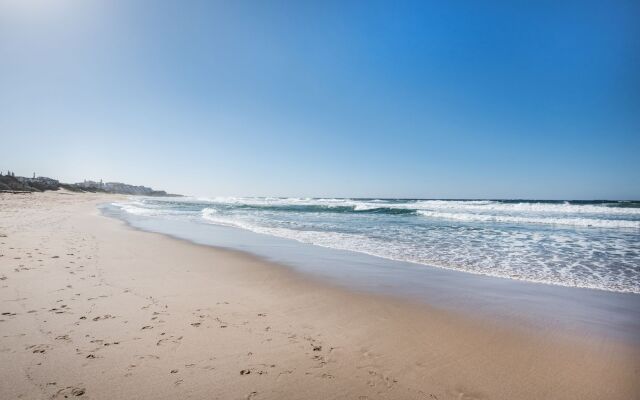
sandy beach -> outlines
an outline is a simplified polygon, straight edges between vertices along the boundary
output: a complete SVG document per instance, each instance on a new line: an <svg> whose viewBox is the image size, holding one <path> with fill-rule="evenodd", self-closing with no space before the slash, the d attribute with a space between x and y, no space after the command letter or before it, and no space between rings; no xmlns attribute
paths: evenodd
<svg viewBox="0 0 640 400"><path fill-rule="evenodd" d="M352 292L311 279L247 254L197 245L127 227L123 222L101 215L97 205L117 199L115 195L56 192L0 195L0 399L344 399L632 399L640 397L640 350L634 345L587 335L576 337L550 331L540 332L372 294Z"/></svg>

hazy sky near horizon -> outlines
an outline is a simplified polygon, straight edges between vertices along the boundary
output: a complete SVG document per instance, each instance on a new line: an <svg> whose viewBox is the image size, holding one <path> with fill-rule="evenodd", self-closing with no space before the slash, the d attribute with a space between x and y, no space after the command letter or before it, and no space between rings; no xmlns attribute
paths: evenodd
<svg viewBox="0 0 640 400"><path fill-rule="evenodd" d="M467 198L640 198L640 1L379 2L375 1L86 1L0 0L0 169L27 175L35 173L71 182L89 179L143 184L174 192L201 195L356 196Z"/></svg>

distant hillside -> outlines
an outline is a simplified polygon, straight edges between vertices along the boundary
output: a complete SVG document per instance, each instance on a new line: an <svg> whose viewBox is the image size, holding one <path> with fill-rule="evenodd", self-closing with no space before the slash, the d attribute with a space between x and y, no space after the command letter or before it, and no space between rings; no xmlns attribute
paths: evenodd
<svg viewBox="0 0 640 400"><path fill-rule="evenodd" d="M15 191L19 192L24 191L31 192L36 191L57 190L61 187L59 181L49 178L42 177L36 178L14 177L16 176L0 175L0 191Z"/></svg>
<svg viewBox="0 0 640 400"><path fill-rule="evenodd" d="M58 190L61 188L76 192L99 192L119 194L149 196L181 196L174 194L170 194L162 190L155 190L149 187L132 185L118 182L111 182L103 183L101 182L87 181L72 184L62 183L55 179L44 177L37 177L31 178L9 175L0 175L0 192L39 192L49 190Z"/></svg>
<svg viewBox="0 0 640 400"><path fill-rule="evenodd" d="M132 185L118 182L109 182L105 183L92 181L83 181L85 182L73 184L74 186L82 190L99 191L110 193L149 196L178 196L180 195L169 194L165 191L159 190L155 190L149 187Z"/></svg>

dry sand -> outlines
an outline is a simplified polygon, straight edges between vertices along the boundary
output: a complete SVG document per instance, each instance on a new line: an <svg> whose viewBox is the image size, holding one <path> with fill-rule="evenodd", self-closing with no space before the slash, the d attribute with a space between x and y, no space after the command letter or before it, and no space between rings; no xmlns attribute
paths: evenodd
<svg viewBox="0 0 640 400"><path fill-rule="evenodd" d="M101 216L95 205L115 198L111 196L50 192L42 194L0 194L0 377L0 399L333 399L639 399L639 348L594 337L567 338L559 334L531 332L369 294L353 293L305 278L280 267L240 253L200 246L158 235L130 229L120 221Z"/></svg>

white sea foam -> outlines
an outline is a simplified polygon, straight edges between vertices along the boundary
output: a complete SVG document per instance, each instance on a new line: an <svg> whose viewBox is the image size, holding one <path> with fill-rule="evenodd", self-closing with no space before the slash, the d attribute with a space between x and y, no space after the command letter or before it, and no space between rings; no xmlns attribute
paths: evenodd
<svg viewBox="0 0 640 400"><path fill-rule="evenodd" d="M474 213L460 213L435 211L417 210L418 214L426 217L468 222L489 222L504 223L527 224L566 225L585 227L614 228L631 228L640 229L640 221L621 220L611 219L583 218L542 217L533 217L506 215L497 215Z"/></svg>
<svg viewBox="0 0 640 400"><path fill-rule="evenodd" d="M485 213L497 212L506 213L520 212L533 213L573 214L591 214L640 216L640 208L613 207L600 204L572 204L567 202L561 203L533 202L518 202L508 203L487 200L473 201L447 200L412 200L401 202L381 199L363 200L332 198L279 198L269 197L263 198L241 197L217 197L212 199L208 198L199 198L199 200L219 204L239 204L257 206L284 206L288 205L331 206L351 206L359 210L365 210L383 207L413 210L434 210L469 211Z"/></svg>
<svg viewBox="0 0 640 400"><path fill-rule="evenodd" d="M265 198L221 197L205 200L213 204L240 205L259 207L314 206L326 207L330 209L338 207L352 207L354 211L368 211L383 208L401 210L414 210L420 215L431 218L446 219L453 221L530 224L563 225L585 227L608 228L623 228L640 229L640 208L612 207L605 205L558 203L526 202L507 203L483 200L477 201L425 200L399 202L379 199L365 200L326 198Z"/></svg>
<svg viewBox="0 0 640 400"><path fill-rule="evenodd" d="M144 206L144 204L138 201L132 201L128 203L113 203L114 206L118 207L127 212L131 214L138 215L144 215L149 216L158 214L157 210L151 209Z"/></svg>
<svg viewBox="0 0 640 400"><path fill-rule="evenodd" d="M218 213L218 210L217 210L213 208L206 208L201 211L203 218L211 218L214 214Z"/></svg>
<svg viewBox="0 0 640 400"><path fill-rule="evenodd" d="M569 259L577 253L576 249L599 251L598 246L594 249L593 243L568 236L558 235L545 243L546 238L537 233L529 234L517 233L500 237L501 245L496 247L492 242L496 237L481 245L468 245L474 242L488 239L469 232L468 241L451 240L439 233L427 246L418 240L406 241L398 241L391 237L389 239L373 238L363 234L292 229L280 227L271 227L231 217L224 217L203 212L203 218L212 223L249 230L253 232L270 235L325 247L359 252L392 260L424 264L447 269L460 270L476 274L549 284L616 291L640 293L640 284L637 280L637 271L628 268L615 274L608 273L602 264L593 263L589 266L582 266L556 257L555 263L542 263L531 250L543 243L551 250L560 253L565 252ZM624 244L616 244L618 248L609 250L624 252ZM558 265L567 265L557 270ZM504 249L509 251L504 255Z"/></svg>
<svg viewBox="0 0 640 400"><path fill-rule="evenodd" d="M634 208L612 207L604 205L581 204L559 203L522 202L514 203L504 203L493 201L454 201L432 200L422 200L415 203L416 209L427 210L458 210L484 212L518 212L537 213L586 214L627 215L640 216L640 208Z"/></svg>
<svg viewBox="0 0 640 400"><path fill-rule="evenodd" d="M384 206L379 203L370 204L362 203L358 203L353 206L355 211L365 211L369 210L378 209Z"/></svg>

